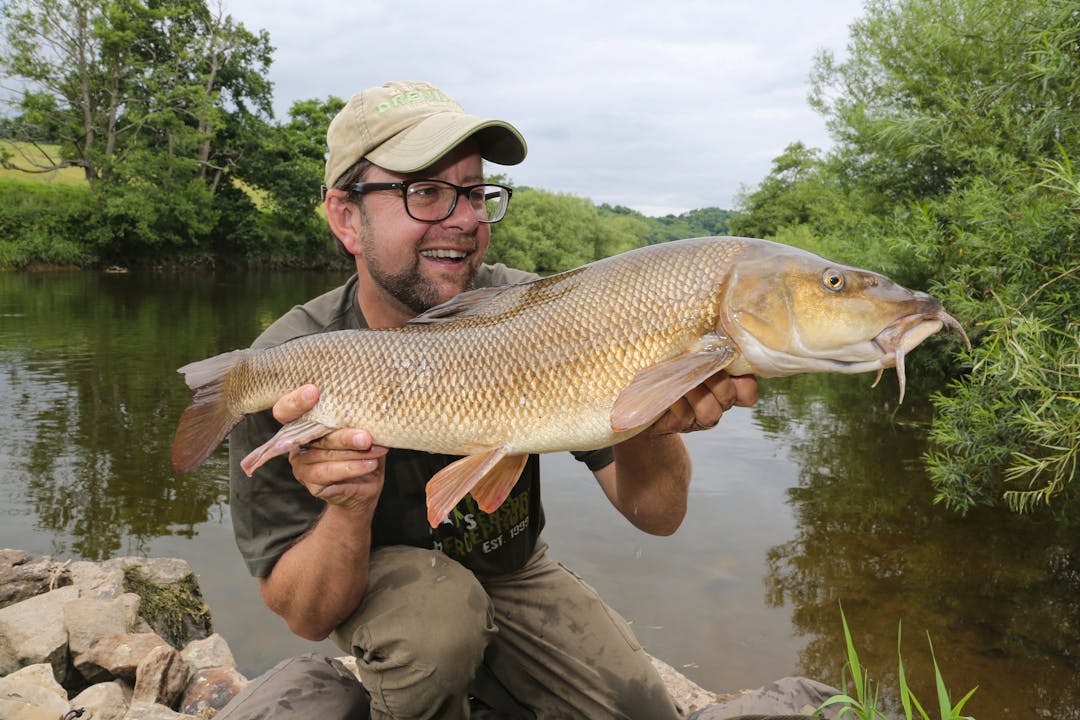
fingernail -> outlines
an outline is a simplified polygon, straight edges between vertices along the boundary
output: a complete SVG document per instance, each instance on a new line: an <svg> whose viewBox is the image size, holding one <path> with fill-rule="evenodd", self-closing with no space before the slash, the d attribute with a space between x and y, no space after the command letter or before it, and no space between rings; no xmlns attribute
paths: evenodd
<svg viewBox="0 0 1080 720"><path fill-rule="evenodd" d="M304 401L308 403L314 402L316 399L316 390L312 387L304 387L301 391L301 396Z"/></svg>

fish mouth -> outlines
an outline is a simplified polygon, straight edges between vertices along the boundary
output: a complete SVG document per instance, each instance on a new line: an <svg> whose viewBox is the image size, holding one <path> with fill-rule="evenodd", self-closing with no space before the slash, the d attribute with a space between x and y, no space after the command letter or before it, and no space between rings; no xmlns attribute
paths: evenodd
<svg viewBox="0 0 1080 720"><path fill-rule="evenodd" d="M946 326L960 333L967 349L971 349L970 341L961 324L940 306L931 312L913 313L902 317L874 337L872 342L882 352L881 366L874 381L873 386L878 384L886 367L896 367L899 384L899 403L903 401L906 385L905 356L924 340Z"/></svg>

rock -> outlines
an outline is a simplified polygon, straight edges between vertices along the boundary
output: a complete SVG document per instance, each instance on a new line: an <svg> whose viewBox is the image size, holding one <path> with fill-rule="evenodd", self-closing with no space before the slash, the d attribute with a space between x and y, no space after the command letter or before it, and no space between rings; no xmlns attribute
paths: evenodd
<svg viewBox="0 0 1080 720"><path fill-rule="evenodd" d="M214 633L206 638L190 642L180 653L191 669L195 671L206 668L219 667L233 668L236 664L234 657L227 643L221 635Z"/></svg>
<svg viewBox="0 0 1080 720"><path fill-rule="evenodd" d="M77 598L79 591L73 587L63 587L0 609L0 676L9 674L24 666L45 662L52 666L54 676L62 683L66 677L68 656L67 649L67 631L62 621L63 606Z"/></svg>
<svg viewBox="0 0 1080 720"><path fill-rule="evenodd" d="M150 652L159 647L169 647L168 643L155 633L127 633L123 634L103 636L94 641L89 649L82 657L82 663L86 670L81 670L84 674L88 672L99 678L102 671L110 677L122 678L135 681L138 665Z"/></svg>
<svg viewBox="0 0 1080 720"><path fill-rule="evenodd" d="M212 631L210 614L189 563L179 559L119 558L102 563L81 562L58 564L47 557L35 557L18 550L0 550L0 720L56 720L73 710L87 711L96 720L207 720L243 690L256 688L237 669L227 641ZM809 714L837 690L805 678L785 678L755 690L726 696L705 690L662 661L651 659L675 700L695 720L719 720L741 716ZM357 676L354 657L338 659ZM81 692L69 703L64 687ZM79 673L68 676L69 657ZM823 716L834 720L837 711L830 707ZM83 678L100 682L84 688ZM4 598L20 598L5 607Z"/></svg>
<svg viewBox="0 0 1080 720"><path fill-rule="evenodd" d="M67 700L67 693L54 676L52 666L47 663L40 663L25 667L0 679L0 688L6 682L18 679L25 680L51 691L63 700Z"/></svg>
<svg viewBox="0 0 1080 720"><path fill-rule="evenodd" d="M61 699L52 689L38 685L30 676L16 677L8 676L0 680L0 699L18 703L24 703L51 713L53 720L61 717L71 709L67 701L66 694ZM0 717L8 717L0 712Z"/></svg>
<svg viewBox="0 0 1080 720"><path fill-rule="evenodd" d="M802 677L786 677L755 690L742 692L733 698L706 708L690 716L689 720L722 720L749 715L810 715L827 699L840 691L822 683ZM838 707L826 708L821 717L833 719L838 717Z"/></svg>
<svg viewBox="0 0 1080 720"><path fill-rule="evenodd" d="M123 720L203 720L197 716L182 714L177 712L163 705L140 702L133 702Z"/></svg>
<svg viewBox="0 0 1080 720"><path fill-rule="evenodd" d="M71 700L70 704L73 709L83 709L88 712L86 716L98 720L122 720L126 714L130 702L131 690L123 681L115 680L110 682L98 683L89 687Z"/></svg>
<svg viewBox="0 0 1080 720"><path fill-rule="evenodd" d="M63 619L68 631L68 644L73 666L90 683L111 680L113 675L105 671L99 664L87 662L87 654L94 642L105 636L130 633L134 627L140 599L135 593L127 593L111 599L88 597L81 597L65 605L63 609Z"/></svg>
<svg viewBox="0 0 1080 720"><path fill-rule="evenodd" d="M99 564L101 568L107 571L118 570L122 572L133 567L137 568L150 580L161 585L168 585L178 583L195 574L189 562L180 558L148 558L133 556L125 556L104 561Z"/></svg>
<svg viewBox="0 0 1080 720"><path fill-rule="evenodd" d="M61 564L56 563L48 556L35 557L21 550L0 549L0 609L58 588L72 585L69 571Z"/></svg>
<svg viewBox="0 0 1080 720"><path fill-rule="evenodd" d="M37 706L25 699L9 699L0 697L0 718L7 720L57 720L58 716L51 711Z"/></svg>
<svg viewBox="0 0 1080 720"><path fill-rule="evenodd" d="M170 646L161 646L153 649L141 660L136 671L136 680L132 698L132 703L156 703L171 707L183 693L189 679L189 669L178 651Z"/></svg>
<svg viewBox="0 0 1080 720"><path fill-rule="evenodd" d="M111 567L107 568L98 563L87 561L75 561L68 566L72 580L72 584L80 588L81 597L91 597L105 599L117 598L125 592L123 584L123 572L122 568Z"/></svg>
<svg viewBox="0 0 1080 720"><path fill-rule="evenodd" d="M124 588L128 591L137 593L141 598L139 614L148 622L151 628L178 650L193 640L205 638L213 632L210 613L191 567L186 561L174 558L152 559L125 557L107 561L101 565L106 568L122 570L124 577Z"/></svg>
<svg viewBox="0 0 1080 720"><path fill-rule="evenodd" d="M247 685L247 679L233 667L211 667L197 670L188 682L180 701L179 708L180 712L201 717L210 717L223 707Z"/></svg>
<svg viewBox="0 0 1080 720"><path fill-rule="evenodd" d="M672 698L687 714L716 703L728 697L703 689L666 663L654 657L650 656L651 661L663 680Z"/></svg>

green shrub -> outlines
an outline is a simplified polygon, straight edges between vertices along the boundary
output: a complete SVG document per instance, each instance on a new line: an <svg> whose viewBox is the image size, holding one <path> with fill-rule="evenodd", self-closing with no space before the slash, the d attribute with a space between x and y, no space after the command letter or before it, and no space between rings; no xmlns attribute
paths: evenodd
<svg viewBox="0 0 1080 720"><path fill-rule="evenodd" d="M0 268L15 269L37 264L83 266L92 264L98 260L89 240L94 216L92 197L88 188L0 178Z"/></svg>

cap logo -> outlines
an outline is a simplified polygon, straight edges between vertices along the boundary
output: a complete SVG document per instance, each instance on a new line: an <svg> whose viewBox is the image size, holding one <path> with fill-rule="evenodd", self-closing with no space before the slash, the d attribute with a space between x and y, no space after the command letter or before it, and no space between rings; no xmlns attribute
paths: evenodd
<svg viewBox="0 0 1080 720"><path fill-rule="evenodd" d="M456 104L454 100L440 90L432 88L423 90L414 90L398 94L393 96L387 101L381 102L377 105L376 109L378 113L384 113L394 108L418 102L425 101L448 102Z"/></svg>

